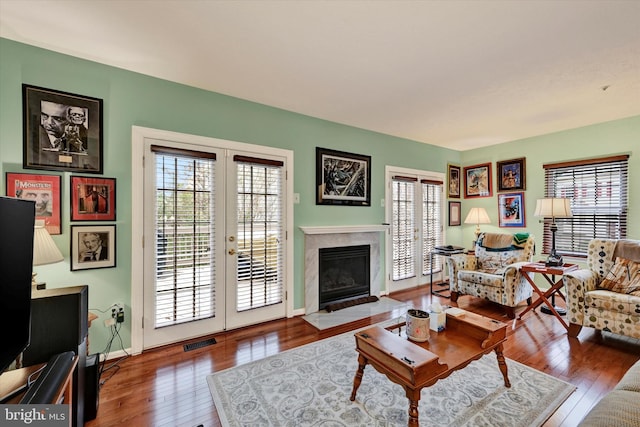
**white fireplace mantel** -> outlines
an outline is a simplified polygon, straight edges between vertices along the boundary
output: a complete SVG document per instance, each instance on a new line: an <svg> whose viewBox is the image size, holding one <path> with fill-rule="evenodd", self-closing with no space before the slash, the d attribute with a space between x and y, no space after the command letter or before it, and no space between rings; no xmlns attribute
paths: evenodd
<svg viewBox="0 0 640 427"><path fill-rule="evenodd" d="M308 235L323 234L355 233L370 232L379 232L386 231L390 226L386 224L374 224L370 225L356 225L334 226L299 226L303 233Z"/></svg>

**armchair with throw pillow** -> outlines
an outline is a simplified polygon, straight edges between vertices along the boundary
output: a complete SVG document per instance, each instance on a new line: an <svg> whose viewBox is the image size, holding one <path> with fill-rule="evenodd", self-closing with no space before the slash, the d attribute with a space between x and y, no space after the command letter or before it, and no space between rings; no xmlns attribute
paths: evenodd
<svg viewBox="0 0 640 427"><path fill-rule="evenodd" d="M592 239L588 245L587 269L574 270L562 277L567 290L567 299L569 330L569 336L576 337L584 326L640 339L640 240Z"/></svg>
<svg viewBox="0 0 640 427"><path fill-rule="evenodd" d="M532 288L520 271L521 266L532 262L535 243L534 236L524 233L509 234L491 233L481 233L476 243L474 255L466 254L453 255L447 259L451 293L451 300L455 303L461 294L484 298L502 305L506 308L507 316L513 319L515 315L514 307L525 300L531 305Z"/></svg>

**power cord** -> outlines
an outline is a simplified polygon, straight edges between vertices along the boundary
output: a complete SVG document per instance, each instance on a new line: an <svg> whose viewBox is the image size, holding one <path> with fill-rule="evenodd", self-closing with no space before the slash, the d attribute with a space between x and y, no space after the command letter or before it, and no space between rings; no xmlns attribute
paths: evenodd
<svg viewBox="0 0 640 427"><path fill-rule="evenodd" d="M120 363L130 357L130 354L125 350L120 332L123 323L117 323L110 326L111 336L103 352L104 358L99 371L99 384L100 388L120 370ZM117 336L121 349L126 354L114 362L111 362L107 367L107 359L114 341ZM107 378L102 379L104 373L109 371L112 371Z"/></svg>

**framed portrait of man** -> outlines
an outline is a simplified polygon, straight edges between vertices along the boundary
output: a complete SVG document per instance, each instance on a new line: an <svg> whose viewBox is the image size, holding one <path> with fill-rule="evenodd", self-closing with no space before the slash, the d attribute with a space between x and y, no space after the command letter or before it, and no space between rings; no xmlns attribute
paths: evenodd
<svg viewBox="0 0 640 427"><path fill-rule="evenodd" d="M110 225L98 226L100 225L87 226L71 225L71 271L91 269L116 267L116 225Z"/></svg>
<svg viewBox="0 0 640 427"><path fill-rule="evenodd" d="M61 234L61 177L58 175L46 175L6 172L6 196L21 199L32 200L35 204L36 219L45 221L45 227L50 235L57 235Z"/></svg>
<svg viewBox="0 0 640 427"><path fill-rule="evenodd" d="M52 170L102 174L103 170L103 103L101 99L64 92L23 84L23 168L28 169Z"/></svg>

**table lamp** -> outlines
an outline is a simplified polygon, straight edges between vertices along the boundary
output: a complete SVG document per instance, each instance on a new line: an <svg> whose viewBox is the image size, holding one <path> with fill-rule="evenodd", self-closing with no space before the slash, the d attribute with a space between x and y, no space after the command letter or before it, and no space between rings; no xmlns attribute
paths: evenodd
<svg viewBox="0 0 640 427"><path fill-rule="evenodd" d="M558 229L555 219L561 217L572 217L570 202L570 199L564 198L544 198L537 200L534 216L543 217L551 217L550 230L552 234L552 247L549 255L545 263L548 266L561 266L564 264L562 256L558 255L556 251L556 233Z"/></svg>
<svg viewBox="0 0 640 427"><path fill-rule="evenodd" d="M487 224L492 223L485 209L475 207L470 210L464 222L466 224L476 224L475 237L475 242L477 242L480 233L480 229L479 224Z"/></svg>
<svg viewBox="0 0 640 427"><path fill-rule="evenodd" d="M64 258L46 229L44 220L36 220L34 227L33 263L33 266L46 265L63 261ZM34 291L36 289L35 272L32 273L32 287Z"/></svg>

